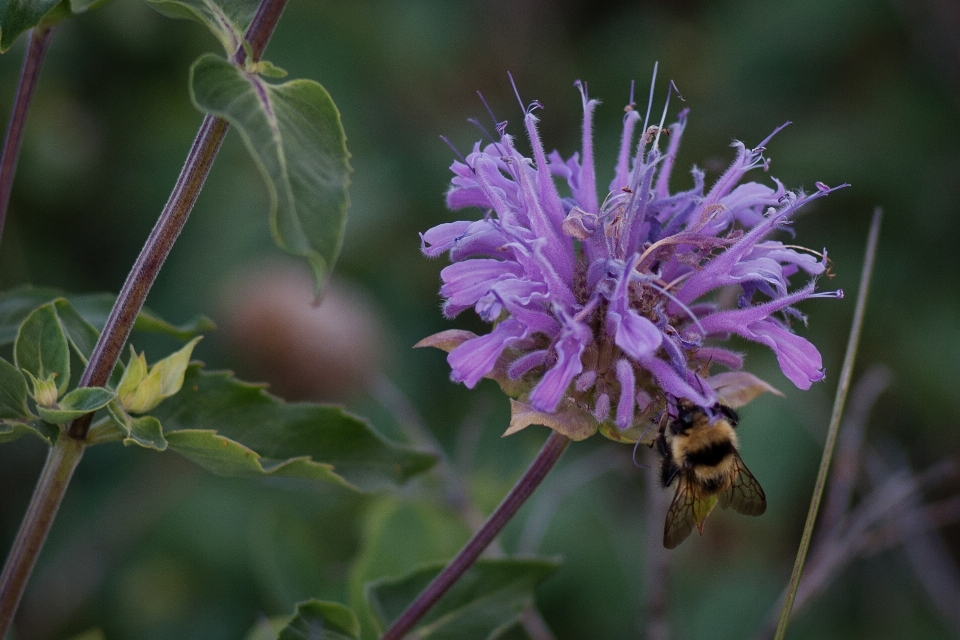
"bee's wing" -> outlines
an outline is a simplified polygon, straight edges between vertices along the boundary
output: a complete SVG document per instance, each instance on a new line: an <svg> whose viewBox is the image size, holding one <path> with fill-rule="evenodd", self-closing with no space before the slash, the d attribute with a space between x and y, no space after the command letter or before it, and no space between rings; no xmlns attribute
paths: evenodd
<svg viewBox="0 0 960 640"><path fill-rule="evenodd" d="M766 509L766 501L764 492L759 483L745 465L737 452L733 452L734 480L730 488L719 495L719 504L724 508L733 507L735 511L745 515L758 516L764 513Z"/></svg>
<svg viewBox="0 0 960 640"><path fill-rule="evenodd" d="M695 507L697 499L692 485L686 473L680 472L676 492L667 514L664 530L663 544L668 549L673 549L689 536L697 522L695 512Z"/></svg>

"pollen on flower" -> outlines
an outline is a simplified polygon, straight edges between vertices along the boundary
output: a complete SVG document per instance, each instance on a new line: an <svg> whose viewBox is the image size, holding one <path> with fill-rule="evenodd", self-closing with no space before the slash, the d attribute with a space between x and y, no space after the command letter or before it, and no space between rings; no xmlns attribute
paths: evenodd
<svg viewBox="0 0 960 640"><path fill-rule="evenodd" d="M511 433L528 424L544 424L578 440L598 431L616 440L635 441L654 415L681 401L712 408L720 399L733 407L772 387L740 369L743 357L723 344L733 335L770 347L787 379L803 390L824 377L820 354L810 342L793 332L792 320L807 321L794 305L810 297L842 297L842 292L816 292L816 280L829 269L826 254L772 239L800 207L835 190L817 181L814 194L786 190L775 178L770 185L741 181L749 170L769 167L764 148L782 126L751 150L737 141L735 161L708 189L703 171L693 167L691 188L671 192L671 175L689 112L685 109L666 127L669 95L659 124L649 124L652 95L643 118L631 100L627 106L614 178L600 198L593 164L592 119L599 101L589 98L585 84L578 82L584 113L581 153L565 158L556 151L546 154L537 130L536 103L525 109L523 123L533 157L522 156L503 124L497 127L499 138L484 146L477 142L470 154L455 163L446 202L451 209L480 208L481 219L444 223L421 234L422 252L432 258L448 252L452 263L441 271L444 314L451 318L470 308L494 328L484 335L448 330L418 344L447 349L452 379L472 387L485 377L497 380L514 399ZM735 371L711 376L714 364Z"/></svg>

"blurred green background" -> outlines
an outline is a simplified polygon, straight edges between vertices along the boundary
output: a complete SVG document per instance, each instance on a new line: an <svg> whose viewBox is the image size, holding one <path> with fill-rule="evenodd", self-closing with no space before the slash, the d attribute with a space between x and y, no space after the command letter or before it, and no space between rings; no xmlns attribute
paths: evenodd
<svg viewBox="0 0 960 640"><path fill-rule="evenodd" d="M631 449L599 438L574 445L544 490L561 506L546 527L541 552L564 557L564 565L537 593L542 613L559 638L634 638L647 633L652 585L664 585L671 632L678 638L746 638L760 631L788 578L813 483L852 314L869 219L875 205L886 213L857 372L881 363L893 372L893 384L871 416L867 438L893 466L925 468L960 451L960 210L960 8L949 0L799 0L594 2L399 0L333 2L291 1L264 56L296 77L315 78L329 90L341 111L354 171L346 241L335 275L365 301L359 312L373 328L326 361L292 364L299 378L283 381L284 364L271 361L270 330L235 329L229 318L255 296L244 288L260 272L289 268L270 241L263 184L236 133L229 134L191 219L147 303L176 323L203 312L222 326L196 349L208 366L237 368L247 379L274 379L274 390L291 397L324 397L324 384L301 380L359 366L366 390L332 390L389 436L403 440L402 395L463 471L478 507L490 511L546 438L538 426L502 441L509 404L492 382L471 391L450 383L443 353L410 350L415 341L444 328L482 328L469 313L451 323L439 315L438 272L447 262L422 259L417 232L477 212L451 213L442 204L453 156L440 134L465 153L480 135L467 118L489 122L476 90L518 135L521 112L506 75L512 73L524 101L539 99L544 143L567 156L579 147L580 100L572 82L583 79L601 100L595 130L601 185L609 180L631 79L642 102L655 60L660 62L657 105L673 78L691 110L673 186L689 185L685 167L697 163L713 180L732 158L731 139L754 145L785 120L794 122L768 145L771 172L789 188L814 189L814 181L853 185L806 209L795 225L799 244L829 251L836 276L821 286L846 290L844 301L809 300L810 327L799 330L822 351L829 378L804 394L790 387L769 351L749 348L748 367L786 392L786 398L764 397L741 412L742 454L768 495L769 513L757 520L722 512L672 554L666 570L645 553L647 531L661 532L664 507L647 504L645 486L656 473L631 463ZM417 562L452 556L468 532L450 511L431 506L442 491L427 478L393 494L361 498L330 489L215 478L174 457L111 445L90 450L75 476L17 620L21 639L59 639L99 625L109 638L237 639L262 616L282 614L310 595L350 603L366 578L403 572ZM26 282L79 292L117 291L169 193L202 118L189 103L186 74L195 57L219 45L200 25L163 18L139 1L117 0L56 29L30 116L0 255L0 284L4 289ZM957 637L960 631L932 605L901 546L893 543L853 562L796 618L792 638ZM44 447L27 439L0 448L0 549L8 550L43 459ZM24 38L0 60L0 105L10 105L24 49ZM954 564L960 556L960 526L949 523L939 530ZM529 504L502 537L509 552L523 539ZM956 477L925 495L930 501L957 493ZM173 343L140 343L157 355Z"/></svg>

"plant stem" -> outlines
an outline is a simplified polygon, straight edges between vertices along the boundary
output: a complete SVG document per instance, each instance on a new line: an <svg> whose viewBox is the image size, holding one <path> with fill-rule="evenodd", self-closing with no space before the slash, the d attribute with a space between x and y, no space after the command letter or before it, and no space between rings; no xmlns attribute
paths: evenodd
<svg viewBox="0 0 960 640"><path fill-rule="evenodd" d="M40 476L29 506L0 578L0 638L6 637L26 585L72 475L83 453L86 444L61 435L51 449Z"/></svg>
<svg viewBox="0 0 960 640"><path fill-rule="evenodd" d="M834 448L847 395L849 389L861 331L864 322L866 303L878 242L882 212L878 207L874 212L869 234L853 322L842 367L823 454L800 544L780 615L774 640L783 640L787 628L812 536L814 526L824 490Z"/></svg>
<svg viewBox="0 0 960 640"><path fill-rule="evenodd" d="M229 125L223 118L206 115L202 123L184 166L169 199L132 268L124 284L80 380L79 386L103 386L107 381L132 330L133 325L158 274L188 218L212 166ZM258 60L288 0L263 0L244 37L250 44L254 61ZM79 440L85 439L91 425L92 413L71 422L68 432L69 437ZM232 59L239 63L245 59L246 54L241 47Z"/></svg>
<svg viewBox="0 0 960 640"><path fill-rule="evenodd" d="M229 125L225 120L208 115L204 119L181 173L167 203L130 271L78 384L82 386L103 386L107 381L131 332L133 324L163 264L184 226L209 172ZM85 440L93 415L87 414L71 423L68 436L77 440Z"/></svg>
<svg viewBox="0 0 960 640"><path fill-rule="evenodd" d="M173 191L156 224L128 276L80 381L78 386L102 386L107 380L132 329L133 323L163 263L184 226L212 165L229 125L222 119L206 115ZM82 455L93 414L88 414L72 423L51 450L32 497L28 510L0 577L0 639L5 636L74 470ZM251 54L256 61L265 47L287 0L262 0L245 38L251 43ZM16 105L21 103L21 94L28 103L49 38L49 30L38 30L33 34ZM12 176L16 153L7 155L11 130L18 138L22 132L22 122L15 127L15 107L3 160L3 169ZM42 49L34 54L34 44ZM29 83L23 79L31 76Z"/></svg>
<svg viewBox="0 0 960 640"><path fill-rule="evenodd" d="M28 111L52 35L52 27L39 27L31 30L29 42L11 112L0 158L0 238L2 235L9 201Z"/></svg>
<svg viewBox="0 0 960 640"><path fill-rule="evenodd" d="M470 567L516 513L539 485L562 455L572 440L556 432L552 433L527 470L497 508L451 562L437 575L382 636L381 640L399 640L406 634Z"/></svg>

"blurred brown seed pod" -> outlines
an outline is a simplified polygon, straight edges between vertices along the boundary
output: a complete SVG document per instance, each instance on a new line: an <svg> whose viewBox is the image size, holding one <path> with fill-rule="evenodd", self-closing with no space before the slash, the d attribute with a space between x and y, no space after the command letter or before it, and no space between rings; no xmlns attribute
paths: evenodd
<svg viewBox="0 0 960 640"><path fill-rule="evenodd" d="M385 347L384 330L371 301L359 288L334 278L328 282L319 305L314 304L312 280L308 272L289 265L270 264L238 275L227 289L223 322L226 336L241 365L241 375L270 383L271 392L289 400L312 400L335 401L344 400L368 387L381 370Z"/></svg>

